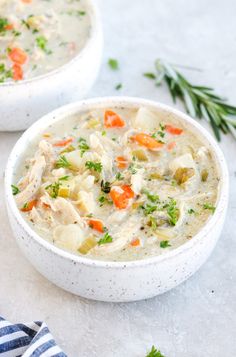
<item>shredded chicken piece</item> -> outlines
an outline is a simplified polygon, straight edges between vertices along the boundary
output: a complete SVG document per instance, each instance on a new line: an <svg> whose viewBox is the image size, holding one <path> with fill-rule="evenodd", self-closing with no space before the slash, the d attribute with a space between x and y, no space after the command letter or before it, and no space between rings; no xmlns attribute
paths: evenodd
<svg viewBox="0 0 236 357"><path fill-rule="evenodd" d="M36 194L40 188L42 180L42 176L46 167L46 162L44 156L39 156L32 167L30 172L27 178L28 183L24 190L19 193L16 197L16 201L19 206L23 205L32 199Z"/></svg>

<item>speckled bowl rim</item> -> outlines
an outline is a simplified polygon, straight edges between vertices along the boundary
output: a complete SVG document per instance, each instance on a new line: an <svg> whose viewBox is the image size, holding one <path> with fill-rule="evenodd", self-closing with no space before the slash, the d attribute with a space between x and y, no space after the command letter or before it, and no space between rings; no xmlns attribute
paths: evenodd
<svg viewBox="0 0 236 357"><path fill-rule="evenodd" d="M42 246L53 253L73 262L89 266L123 269L124 268L135 268L158 263L169 259L173 259L178 255L182 254L191 249L202 240L207 239L207 237L220 219L221 214L224 213L227 207L229 187L229 179L228 170L224 156L216 141L200 124L184 113L169 106L151 100L134 97L103 97L84 100L67 105L57 109L44 116L33 124L20 138L15 144L9 157L5 173L5 188L6 200L11 213L22 228L26 231L28 235ZM21 152L20 147L24 146L29 139L36 136L54 122L60 121L67 116L81 111L88 110L95 105L100 106L119 106L124 107L151 106L157 109L166 111L177 116L178 119L196 128L207 141L214 153L219 170L220 179L221 184L218 195L217 206L214 215L211 216L206 223L192 239L186 242L175 249L167 251L160 255L148 258L137 260L116 262L112 261L96 260L74 254L61 249L55 246L38 235L28 224L21 215L18 209L11 191L11 187L14 171L17 161L18 152Z"/></svg>
<svg viewBox="0 0 236 357"><path fill-rule="evenodd" d="M92 44L93 40L97 33L100 27L102 26L101 23L99 11L96 3L92 0L86 0L88 4L87 5L88 10L90 17L90 24L91 28L87 39L84 45L78 53L78 54L64 64L44 74L39 75L28 79L24 79L20 81L16 82L6 82L0 84L0 88L18 87L35 82L39 82L54 76L58 75L62 72L67 71L67 69L75 64L80 60L80 58L84 56L88 50L88 49Z"/></svg>

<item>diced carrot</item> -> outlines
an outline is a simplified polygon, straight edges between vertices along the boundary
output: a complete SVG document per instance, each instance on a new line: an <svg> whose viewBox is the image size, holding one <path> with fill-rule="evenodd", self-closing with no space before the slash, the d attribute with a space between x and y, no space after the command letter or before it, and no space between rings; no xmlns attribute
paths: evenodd
<svg viewBox="0 0 236 357"><path fill-rule="evenodd" d="M123 185L121 186L112 188L110 192L110 196L115 206L119 209L124 209L128 206L129 202L129 198L130 199L134 197L134 193L129 185Z"/></svg>
<svg viewBox="0 0 236 357"><path fill-rule="evenodd" d="M132 246L139 246L140 244L140 239L138 238L134 240L130 243L131 245Z"/></svg>
<svg viewBox="0 0 236 357"><path fill-rule="evenodd" d="M23 78L23 71L22 67L18 64L15 63L12 67L12 76L15 81L20 80L24 79Z"/></svg>
<svg viewBox="0 0 236 357"><path fill-rule="evenodd" d="M22 2L28 4L32 2L32 0L21 0Z"/></svg>
<svg viewBox="0 0 236 357"><path fill-rule="evenodd" d="M171 142L167 144L167 150L170 151L174 149L176 145L176 142Z"/></svg>
<svg viewBox="0 0 236 357"><path fill-rule="evenodd" d="M102 221L95 219L89 219L88 222L88 224L90 227L91 228L98 231L98 232L102 232L100 233L104 232L104 227Z"/></svg>
<svg viewBox="0 0 236 357"><path fill-rule="evenodd" d="M35 207L37 204L37 200L33 200L29 202L24 205L21 209L22 212L27 212L32 210L34 206Z"/></svg>
<svg viewBox="0 0 236 357"><path fill-rule="evenodd" d="M175 127L171 125L167 124L166 126L165 124L165 130L169 133L173 135L181 135L183 133L183 129L176 127Z"/></svg>
<svg viewBox="0 0 236 357"><path fill-rule="evenodd" d="M13 30L14 29L14 25L12 24L8 24L5 26L5 30Z"/></svg>
<svg viewBox="0 0 236 357"><path fill-rule="evenodd" d="M119 157L116 157L117 166L118 168L123 169L127 167L128 163L127 164L127 160L126 158L122 156L117 156Z"/></svg>
<svg viewBox="0 0 236 357"><path fill-rule="evenodd" d="M53 146L58 147L63 147L69 144L73 141L73 138L67 138L69 139L62 140L57 142L53 144Z"/></svg>
<svg viewBox="0 0 236 357"><path fill-rule="evenodd" d="M125 125L125 123L123 119L116 113L112 111L108 110L106 110L104 116L104 124L106 128L124 127Z"/></svg>
<svg viewBox="0 0 236 357"><path fill-rule="evenodd" d="M42 203L42 206L46 209L50 208L52 206L48 205L50 204Z"/></svg>
<svg viewBox="0 0 236 357"><path fill-rule="evenodd" d="M164 144L158 141L151 136L147 134L141 133L140 133L131 137L131 141L132 140L136 142L140 145L144 146L150 150L154 150L163 147Z"/></svg>
<svg viewBox="0 0 236 357"><path fill-rule="evenodd" d="M129 199L132 198L134 198L135 195L133 191L129 185L122 185L121 187L122 189L125 193L125 197Z"/></svg>
<svg viewBox="0 0 236 357"><path fill-rule="evenodd" d="M20 48L16 47L15 47L11 49L10 50L8 55L11 61L19 65L22 65L27 61L28 57L26 53Z"/></svg>

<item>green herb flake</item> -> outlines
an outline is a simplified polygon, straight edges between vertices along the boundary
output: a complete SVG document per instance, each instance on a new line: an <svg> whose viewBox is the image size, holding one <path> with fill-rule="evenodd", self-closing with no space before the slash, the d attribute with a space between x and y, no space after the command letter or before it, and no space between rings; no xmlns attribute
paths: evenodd
<svg viewBox="0 0 236 357"><path fill-rule="evenodd" d="M167 208L167 212L169 219L169 223L174 226L175 226L178 220L179 216L179 210L176 205L176 201L173 199L171 199L169 203L165 206Z"/></svg>
<svg viewBox="0 0 236 357"><path fill-rule="evenodd" d="M118 70L119 68L119 64L117 60L112 58L111 57L108 61L108 63L109 67L113 70Z"/></svg>
<svg viewBox="0 0 236 357"><path fill-rule="evenodd" d="M157 206L155 205L146 204L145 206L140 206L144 211L144 213L146 216L156 211L157 210Z"/></svg>
<svg viewBox="0 0 236 357"><path fill-rule="evenodd" d="M123 86L122 83L118 83L115 87L116 90L118 90L122 89Z"/></svg>
<svg viewBox="0 0 236 357"><path fill-rule="evenodd" d="M109 233L106 232L104 236L98 241L98 245L100 245L110 243L114 240L113 239L109 234Z"/></svg>
<svg viewBox="0 0 236 357"><path fill-rule="evenodd" d="M38 48L39 48L47 54L50 55L48 54L52 54L52 51L47 48L48 41L44 36L40 36L36 38L36 44Z"/></svg>
<svg viewBox="0 0 236 357"><path fill-rule="evenodd" d="M213 215L214 211L215 213L216 208L216 206L215 208L212 204L208 203L205 203L203 206L204 209L207 209L211 211Z"/></svg>
<svg viewBox="0 0 236 357"><path fill-rule="evenodd" d="M157 203L161 200L160 199L158 195L151 194L148 190L144 189L143 192L152 203Z"/></svg>
<svg viewBox="0 0 236 357"><path fill-rule="evenodd" d="M20 191L20 190L17 186L12 184L11 186L12 190L12 194L15 195L17 195Z"/></svg>
<svg viewBox="0 0 236 357"><path fill-rule="evenodd" d="M166 248L172 246L170 245L168 240L164 240L160 242L160 247L162 248Z"/></svg>
<svg viewBox="0 0 236 357"><path fill-rule="evenodd" d="M102 168L103 168L102 164L100 162L86 161L85 166L87 168L91 170L93 170L100 173L102 172Z"/></svg>
<svg viewBox="0 0 236 357"><path fill-rule="evenodd" d="M189 215L194 214L195 214L195 210L191 208L189 209L188 210L188 214L191 214Z"/></svg>
<svg viewBox="0 0 236 357"><path fill-rule="evenodd" d="M147 78L154 80L156 79L156 75L154 73L150 72L147 72L142 75L145 76Z"/></svg>
<svg viewBox="0 0 236 357"><path fill-rule="evenodd" d="M56 163L56 167L59 168L70 168L71 166L71 165L68 161L64 155L61 155Z"/></svg>
<svg viewBox="0 0 236 357"><path fill-rule="evenodd" d="M124 176L119 172L118 172L115 177L116 179L120 181L124 179Z"/></svg>
<svg viewBox="0 0 236 357"><path fill-rule="evenodd" d="M81 157L83 157L84 153L90 149L90 148L85 139L81 137L81 138L78 139L80 152Z"/></svg>
<svg viewBox="0 0 236 357"><path fill-rule="evenodd" d="M5 18L0 18L0 32L1 34L5 32L6 31L6 27L8 24L8 20Z"/></svg>
<svg viewBox="0 0 236 357"><path fill-rule="evenodd" d="M148 357L166 357L159 351L161 350L156 351L158 350L154 347L156 346L152 346L152 348L150 352L145 356Z"/></svg>

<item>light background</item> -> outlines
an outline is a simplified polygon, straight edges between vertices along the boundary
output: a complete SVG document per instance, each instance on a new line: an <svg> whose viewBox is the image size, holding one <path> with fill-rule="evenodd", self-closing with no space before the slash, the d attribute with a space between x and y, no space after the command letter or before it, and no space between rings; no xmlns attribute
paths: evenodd
<svg viewBox="0 0 236 357"><path fill-rule="evenodd" d="M58 342L70 357L144 357L148 349L154 344L168 357L236 357L236 226L236 142L230 137L225 138L220 145L224 152L229 166L231 185L230 201L227 219L221 239L208 262L189 280L170 292L147 301L125 304L113 304L94 302L79 298L61 290L39 275L21 254L13 239L6 215L6 210L3 200L3 177L6 161L12 147L20 133L9 134L0 133L0 218L1 222L0 235L0 314L13 321L29 321L34 319L46 321ZM97 81L89 96L114 95L118 94L144 97L172 104L166 88L155 88L152 82L142 76L143 72L152 70L154 59L160 56L172 62L200 68L203 72L191 71L183 72L192 80L199 84L212 85L221 94L229 98L231 102L236 104L236 0L98 0L104 25L105 41L103 64ZM120 71L116 72L111 71L106 64L109 57L118 58L120 65ZM118 92L114 89L115 85L123 82L123 89Z"/></svg>

